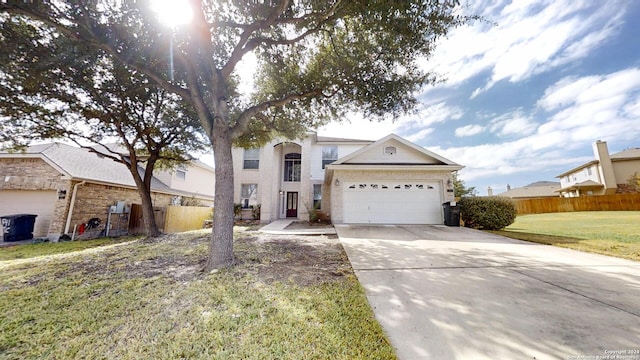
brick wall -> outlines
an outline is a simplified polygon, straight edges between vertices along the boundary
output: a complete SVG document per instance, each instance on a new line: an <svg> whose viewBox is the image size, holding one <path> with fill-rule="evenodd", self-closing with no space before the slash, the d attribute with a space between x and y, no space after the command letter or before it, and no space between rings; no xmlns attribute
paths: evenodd
<svg viewBox="0 0 640 360"><path fill-rule="evenodd" d="M80 181L72 181L64 179L64 175L40 158L0 158L0 190L47 190L66 191L64 198L56 200L53 215L48 233L50 240L56 241L65 229L67 217L71 202L74 187ZM101 219L101 224L99 228L85 234L84 238L97 237L104 230L107 220L109 207L119 201L125 201L128 206L141 203L137 190L100 184L87 183L78 187L74 209L70 224L69 233L73 231L74 225L80 225L95 217ZM171 204L172 195L152 193L153 206L164 207ZM128 220L122 216L116 219L122 227L128 227ZM213 206L212 201L198 200L203 206Z"/></svg>
<svg viewBox="0 0 640 360"><path fill-rule="evenodd" d="M0 179L0 189L13 190L54 190L63 189L68 186L68 181L62 179L63 175L40 158L11 158L7 159L0 159L0 175L3 179Z"/></svg>
<svg viewBox="0 0 640 360"><path fill-rule="evenodd" d="M97 237L104 230L108 219L108 210L110 206L115 205L117 201L125 201L127 206L141 203L137 190L113 186L88 183L78 187L75 204L71 220L71 224L69 232L72 232L74 225L78 225L85 223L92 218L100 218L101 224L97 229L93 229L82 237L84 238ZM152 201L154 206L165 207L171 203L172 195L152 193ZM128 217L112 214L112 229L123 228L128 227Z"/></svg>

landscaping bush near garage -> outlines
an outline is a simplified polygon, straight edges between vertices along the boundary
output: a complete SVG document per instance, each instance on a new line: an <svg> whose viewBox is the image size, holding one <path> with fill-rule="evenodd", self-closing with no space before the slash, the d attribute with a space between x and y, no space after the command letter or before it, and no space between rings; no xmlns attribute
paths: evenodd
<svg viewBox="0 0 640 360"><path fill-rule="evenodd" d="M458 203L460 210L460 215L466 227L488 230L498 230L510 225L515 221L516 215L516 210L515 205L511 199L504 197L492 196L490 197L463 197Z"/></svg>
<svg viewBox="0 0 640 360"><path fill-rule="evenodd" d="M337 239L324 237L299 237L262 234L245 228L236 231L234 243L236 267L212 273L200 272L206 259L210 230L166 235L152 241L135 241L64 253L52 244L40 245L38 253L15 253L14 259L0 262L0 358L5 359L181 359L394 359L393 350L377 321ZM56 254L46 256L48 249Z"/></svg>

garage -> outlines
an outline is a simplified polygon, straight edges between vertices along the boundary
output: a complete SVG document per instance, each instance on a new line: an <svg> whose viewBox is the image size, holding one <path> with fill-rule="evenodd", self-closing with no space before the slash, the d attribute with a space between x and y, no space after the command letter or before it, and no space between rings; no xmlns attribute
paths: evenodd
<svg viewBox="0 0 640 360"><path fill-rule="evenodd" d="M55 204L57 197L56 191L26 190L0 190L0 216L15 214L37 214L34 230L34 237L43 237L48 234L49 228L53 215ZM2 232L0 230L0 237Z"/></svg>
<svg viewBox="0 0 640 360"><path fill-rule="evenodd" d="M397 181L373 181L349 182L344 184L343 193L344 222L358 224L366 223L381 224L443 224L442 205L442 190L440 181L419 181L399 180Z"/></svg>

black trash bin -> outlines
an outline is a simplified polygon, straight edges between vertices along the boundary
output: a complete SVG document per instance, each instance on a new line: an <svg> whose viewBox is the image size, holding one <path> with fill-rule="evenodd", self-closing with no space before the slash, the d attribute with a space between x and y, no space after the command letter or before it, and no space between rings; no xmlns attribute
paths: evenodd
<svg viewBox="0 0 640 360"><path fill-rule="evenodd" d="M30 214L15 214L13 215L7 215L0 217L0 221L2 225L3 237L5 242L25 240L32 239L36 215Z"/></svg>
<svg viewBox="0 0 640 360"><path fill-rule="evenodd" d="M444 215L444 219L445 225L459 227L460 225L460 210L458 206L454 203L449 202L445 202L443 205Z"/></svg>

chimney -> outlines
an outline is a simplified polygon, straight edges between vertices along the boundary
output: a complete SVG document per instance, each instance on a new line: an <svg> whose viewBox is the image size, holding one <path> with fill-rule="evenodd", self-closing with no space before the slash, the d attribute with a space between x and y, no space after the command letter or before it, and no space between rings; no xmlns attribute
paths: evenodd
<svg viewBox="0 0 640 360"><path fill-rule="evenodd" d="M493 196L493 190L490 186L487 188L487 192L488 196Z"/></svg>
<svg viewBox="0 0 640 360"><path fill-rule="evenodd" d="M604 194L615 194L617 189L617 184L611 160L606 142L598 140L594 143L593 148L595 158L599 161L598 167L598 171L600 182L605 186Z"/></svg>
<svg viewBox="0 0 640 360"><path fill-rule="evenodd" d="M506 187L507 191L510 191L511 189L511 187L508 183Z"/></svg>

